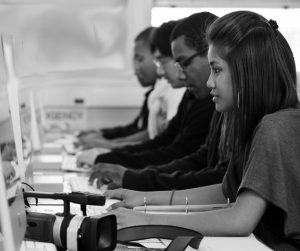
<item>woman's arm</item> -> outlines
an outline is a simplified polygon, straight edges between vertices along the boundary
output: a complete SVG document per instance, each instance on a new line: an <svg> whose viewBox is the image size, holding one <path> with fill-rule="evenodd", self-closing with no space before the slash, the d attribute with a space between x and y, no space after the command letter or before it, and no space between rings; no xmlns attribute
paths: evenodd
<svg viewBox="0 0 300 251"><path fill-rule="evenodd" d="M221 184L214 184L216 185L212 185L195 188L191 189L181 190L175 191L173 196L172 203L174 205L178 205L185 204L186 202L186 198L188 199L188 203L191 204L197 205L208 204L213 204L226 203L227 199L224 197Z"/></svg>
<svg viewBox="0 0 300 251"><path fill-rule="evenodd" d="M113 206L113 208L121 207L125 207L132 208L136 206L140 206L145 204L144 199L148 205L169 205L171 197L172 191L163 191L145 192L141 192L125 189L118 189L106 191L105 195L112 198L116 198L122 201ZM211 204L226 203L227 201L222 192L221 184L214 185L196 188L192 189L182 190L175 191L173 197L172 201L172 205L178 205L186 203L186 197L188 197L188 203L197 205L206 204Z"/></svg>
<svg viewBox="0 0 300 251"><path fill-rule="evenodd" d="M229 208L203 212L195 214L148 214L143 213L121 208L111 212L116 214L119 228L122 228L134 225L142 225L146 224L153 225L171 225L191 229L199 232L206 236L248 236L254 230L265 211L267 206L267 202L255 193L249 190L244 190L239 196L233 207Z"/></svg>

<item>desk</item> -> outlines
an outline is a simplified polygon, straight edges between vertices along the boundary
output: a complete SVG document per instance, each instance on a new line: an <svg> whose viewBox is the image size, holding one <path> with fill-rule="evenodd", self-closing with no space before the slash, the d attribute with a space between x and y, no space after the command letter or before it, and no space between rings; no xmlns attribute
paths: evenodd
<svg viewBox="0 0 300 251"><path fill-rule="evenodd" d="M200 244L198 251L219 251L221 250L224 251L242 251L240 250L247 251L271 251L271 249L258 240L256 238L252 233L249 237L204 237Z"/></svg>
<svg viewBox="0 0 300 251"><path fill-rule="evenodd" d="M34 185L39 190L53 192L65 192L63 184L65 179L70 178L70 176L87 175L83 173L74 173L64 172L60 170L61 163L60 158L53 155L51 164L47 165L44 161L42 168L36 168L39 166L41 158L33 158L34 162L28 167L27 178L30 182L29 183ZM260 242L252 235L249 237L233 237L229 238L223 237L204 237L199 246L199 251L217 251L221 250L224 251L228 250L233 251L240 251L241 249L244 251L270 251L270 249ZM52 199L51 207L46 203L32 209L40 212L51 213L62 212L62 204L56 204L55 206ZM141 242L145 247L152 248L158 248L165 249L170 242L169 240L149 239ZM109 200L104 207L99 207L99 213L105 211L108 206L115 201ZM71 207L71 213L77 214L80 213L78 204ZM128 250L131 248L119 246L116 250ZM185 250L191 251L195 249L189 247ZM134 248L135 251L140 250L135 248ZM51 160L50 156L49 160Z"/></svg>
<svg viewBox="0 0 300 251"><path fill-rule="evenodd" d="M38 191L51 192L63 192L64 187L63 186L63 181L64 173L60 170L62 158L60 155L52 155L53 157L48 162L42 159L43 155L36 155L32 157L31 161L29 164L26 171L26 182L34 187L34 189Z"/></svg>

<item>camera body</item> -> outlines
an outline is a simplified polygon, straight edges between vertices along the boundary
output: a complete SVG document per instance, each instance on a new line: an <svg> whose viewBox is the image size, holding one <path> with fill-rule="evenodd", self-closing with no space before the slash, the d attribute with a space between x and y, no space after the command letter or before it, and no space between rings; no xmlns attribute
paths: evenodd
<svg viewBox="0 0 300 251"><path fill-rule="evenodd" d="M117 238L116 217L112 215L101 217L91 217L74 215L60 216L42 213L29 212L31 213L27 213L27 227L25 235L25 238L43 242L50 242L55 244L55 245L63 250L76 251L109 251L115 249Z"/></svg>
<svg viewBox="0 0 300 251"><path fill-rule="evenodd" d="M64 212L56 215L43 213L31 212L27 212L27 226L25 236L25 238L38 241L54 243L60 250L77 251L109 251L115 249L117 240L117 228L116 217L113 215L101 216L92 216L94 217L74 215L70 214L70 202L81 204L84 209L89 202L98 205L103 205L105 202L105 198L96 198L89 194L87 199L87 194L82 193L60 194L56 194L32 192L25 192L24 194L25 200L27 197L42 198L56 198L64 200Z"/></svg>

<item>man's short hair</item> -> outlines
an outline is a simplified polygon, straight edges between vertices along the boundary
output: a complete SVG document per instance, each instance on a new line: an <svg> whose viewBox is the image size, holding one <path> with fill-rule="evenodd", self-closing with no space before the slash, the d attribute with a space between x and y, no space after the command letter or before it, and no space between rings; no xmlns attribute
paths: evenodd
<svg viewBox="0 0 300 251"><path fill-rule="evenodd" d="M141 42L145 44L146 46L150 48L151 46L151 42L154 31L158 28L150 26L143 30L135 37L134 42Z"/></svg>
<svg viewBox="0 0 300 251"><path fill-rule="evenodd" d="M211 13L207 12L201 12L192 15L183 19L177 23L172 32L170 38L170 43L176 39L181 36L184 36L185 43L190 48L200 52L205 52L202 54L207 54L208 49L208 45L206 39L206 32L209 27L213 21L217 19L217 16Z"/></svg>
<svg viewBox="0 0 300 251"><path fill-rule="evenodd" d="M152 39L151 48L152 54L155 50L159 50L163 57L164 56L172 57L172 55L170 39L171 34L178 21L170 21L164 23L154 31Z"/></svg>

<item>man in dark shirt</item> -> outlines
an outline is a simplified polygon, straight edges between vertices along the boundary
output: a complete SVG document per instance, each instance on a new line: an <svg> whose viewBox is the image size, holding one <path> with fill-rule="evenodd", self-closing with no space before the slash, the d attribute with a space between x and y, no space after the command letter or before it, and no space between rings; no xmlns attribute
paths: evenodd
<svg viewBox="0 0 300 251"><path fill-rule="evenodd" d="M140 171L132 170L132 166L128 169L118 165L113 166L102 163L100 168L95 168L95 172L91 176L91 181L99 176L113 181L116 186L122 186L127 188L144 190L170 189L170 186L175 187L178 185L178 177L184 182L180 182L179 187L185 186L185 180L189 180L189 177L194 177L193 182L195 186L199 178L212 184L218 182L224 175L227 165L226 161L218 161L219 156L216 154L218 144L215 139L215 144L208 143L204 145L196 152L186 157L162 166L154 166L148 167ZM206 28L216 17L209 13L198 13L179 23L174 30L172 36L172 46L174 57L180 66L179 78L184 79L191 90L195 89L195 84L198 78L206 83L207 79L203 79L203 75L197 66L205 67L207 61L206 57L207 49L206 40L202 45L199 41L199 37L204 35ZM214 156L210 161L210 163L207 167L207 148L215 148L209 152ZM204 167L206 175L198 176L192 173ZM217 162L222 168L215 168L218 172L212 171L212 168ZM215 130L211 130L211 135L216 135L220 124L220 122ZM200 100L201 92L197 92L195 96ZM207 137L207 142L212 141L211 137ZM205 24L206 27L202 27L199 23ZM159 185L161 186L158 188L154 186ZM188 170L192 172L187 174ZM198 42L193 44L192 41ZM215 123L212 128L215 128ZM217 118L219 115L215 115Z"/></svg>
<svg viewBox="0 0 300 251"><path fill-rule="evenodd" d="M210 73L206 55L208 47L203 33L198 33L200 37L196 38L203 43L195 44L195 48L190 50L198 55L188 58L188 71L180 72L180 76L188 88L188 90L179 106L177 114L170 122L165 131L154 139L137 145L116 149L109 153L99 155L96 159L96 163L110 163L119 164L129 168L140 169L150 165L157 165L164 164L187 155L197 150L201 144L203 144L207 135L210 121L214 108L206 83ZM204 23L206 20L213 20L211 13L203 17ZM178 74L177 69L174 68L175 73ZM200 56L200 51L205 56Z"/></svg>
<svg viewBox="0 0 300 251"><path fill-rule="evenodd" d="M164 164L187 155L194 152L203 144L208 133L210 120L214 109L214 105L209 94L209 89L205 87L210 71L206 56L203 61L201 58L200 63L193 64L198 58L194 57L189 63L192 69L187 76L182 77L182 81L188 85L188 90L184 96L179 106L176 116L170 121L168 126L165 131L152 140L147 141L141 144L115 149L109 153L99 155L96 159L88 163L108 163L119 164L125 167L136 169L140 169L150 165L157 165ZM202 33L198 38L204 41L201 48L207 52L207 45ZM78 159L80 163L85 161L81 154ZM174 70L174 74L178 75L177 69L173 64ZM101 169L101 164L97 166ZM154 38L156 33L155 31Z"/></svg>
<svg viewBox="0 0 300 251"><path fill-rule="evenodd" d="M142 106L140 112L133 122L125 126L120 126L113 128L105 128L101 130L104 137L108 139L112 139L116 138L123 137L133 134L142 130L146 130L148 121L148 113L149 113L147 105L148 101L148 97L151 92L156 81L158 76L156 73L156 69L154 64L152 55L151 50L151 38L156 28L150 27L141 32L135 39L134 54L134 63L135 75L137 76L138 80L142 87L151 87L151 89L145 94L145 98Z"/></svg>
<svg viewBox="0 0 300 251"><path fill-rule="evenodd" d="M145 93L145 97L141 108L135 119L130 123L126 125L123 125L110 128L104 128L99 131L93 131L83 132L78 136L79 144L87 148L88 148L99 142L93 140L99 140L101 141L118 139L143 132L143 131L147 132L148 118L149 111L148 108L148 98L150 94L153 90L158 76L156 72L156 67L153 61L153 56L151 52L151 38L156 28L152 27L148 27L137 35L134 41L134 59L133 57L135 73L141 86L147 88L151 88Z"/></svg>
<svg viewBox="0 0 300 251"><path fill-rule="evenodd" d="M156 166L152 165L140 170L127 169L122 178L122 187L129 189L143 191L171 190L174 189L185 189L214 184L222 182L223 178L228 166L228 156L220 154L219 144L220 134L222 123L222 117L220 113L215 112L212 119L209 133L206 140L205 144L201 145L197 151L183 158L171 162L164 165L160 165Z"/></svg>

